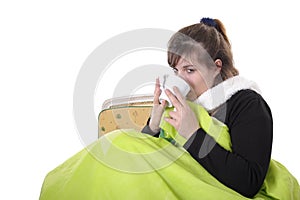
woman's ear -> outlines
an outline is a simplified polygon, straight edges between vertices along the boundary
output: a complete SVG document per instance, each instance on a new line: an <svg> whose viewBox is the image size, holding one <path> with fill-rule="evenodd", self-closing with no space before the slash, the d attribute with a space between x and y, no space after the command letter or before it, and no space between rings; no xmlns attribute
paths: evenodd
<svg viewBox="0 0 300 200"><path fill-rule="evenodd" d="M217 59L214 61L216 65L218 68L222 68L222 61L219 59Z"/></svg>
<svg viewBox="0 0 300 200"><path fill-rule="evenodd" d="M219 74L222 68L222 61L219 59L217 59L214 61L216 66L217 66L216 73L217 74Z"/></svg>
<svg viewBox="0 0 300 200"><path fill-rule="evenodd" d="M216 67L214 67L214 86L222 82L223 80L221 76L222 62L220 59L216 59L214 62Z"/></svg>

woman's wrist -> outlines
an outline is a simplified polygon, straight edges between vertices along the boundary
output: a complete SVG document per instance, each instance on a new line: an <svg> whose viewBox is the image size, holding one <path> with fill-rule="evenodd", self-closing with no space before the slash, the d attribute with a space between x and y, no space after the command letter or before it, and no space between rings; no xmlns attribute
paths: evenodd
<svg viewBox="0 0 300 200"><path fill-rule="evenodd" d="M153 126L150 121L149 126L150 130L154 133L156 133L160 131L160 128L157 126Z"/></svg>

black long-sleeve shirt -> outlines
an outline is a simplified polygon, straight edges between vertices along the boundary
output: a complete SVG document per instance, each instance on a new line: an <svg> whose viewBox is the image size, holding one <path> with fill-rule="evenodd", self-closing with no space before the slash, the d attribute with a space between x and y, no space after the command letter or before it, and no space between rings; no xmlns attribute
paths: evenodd
<svg viewBox="0 0 300 200"><path fill-rule="evenodd" d="M225 185L233 189L246 197L253 197L259 190L262 185L268 169L271 155L273 132L273 124L271 110L263 98L257 93L251 90L241 90L235 94L224 104L217 111L214 116L228 126L232 144L232 152L227 151L215 142L213 138L208 135L202 128L198 129L187 142L185 147L191 155L196 160L212 175ZM157 135L152 133L149 127L145 126L142 132Z"/></svg>

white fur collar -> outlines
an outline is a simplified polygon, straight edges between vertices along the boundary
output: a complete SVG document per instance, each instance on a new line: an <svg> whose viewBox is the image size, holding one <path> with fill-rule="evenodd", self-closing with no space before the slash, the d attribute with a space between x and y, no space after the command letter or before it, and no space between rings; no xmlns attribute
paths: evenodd
<svg viewBox="0 0 300 200"><path fill-rule="evenodd" d="M234 76L209 89L199 96L194 102L199 104L203 106L207 111L211 111L224 103L229 99L236 93L241 90L248 89L249 89L253 90L260 94L260 90L258 86L255 82L248 80L240 76Z"/></svg>

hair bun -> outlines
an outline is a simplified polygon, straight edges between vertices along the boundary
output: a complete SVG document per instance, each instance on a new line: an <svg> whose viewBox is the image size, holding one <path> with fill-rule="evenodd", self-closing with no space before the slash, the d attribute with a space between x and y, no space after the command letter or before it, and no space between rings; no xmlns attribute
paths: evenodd
<svg viewBox="0 0 300 200"><path fill-rule="evenodd" d="M202 23L208 26L215 27L216 29L217 25L217 24L214 19L210 18L202 18L200 21L200 23Z"/></svg>

